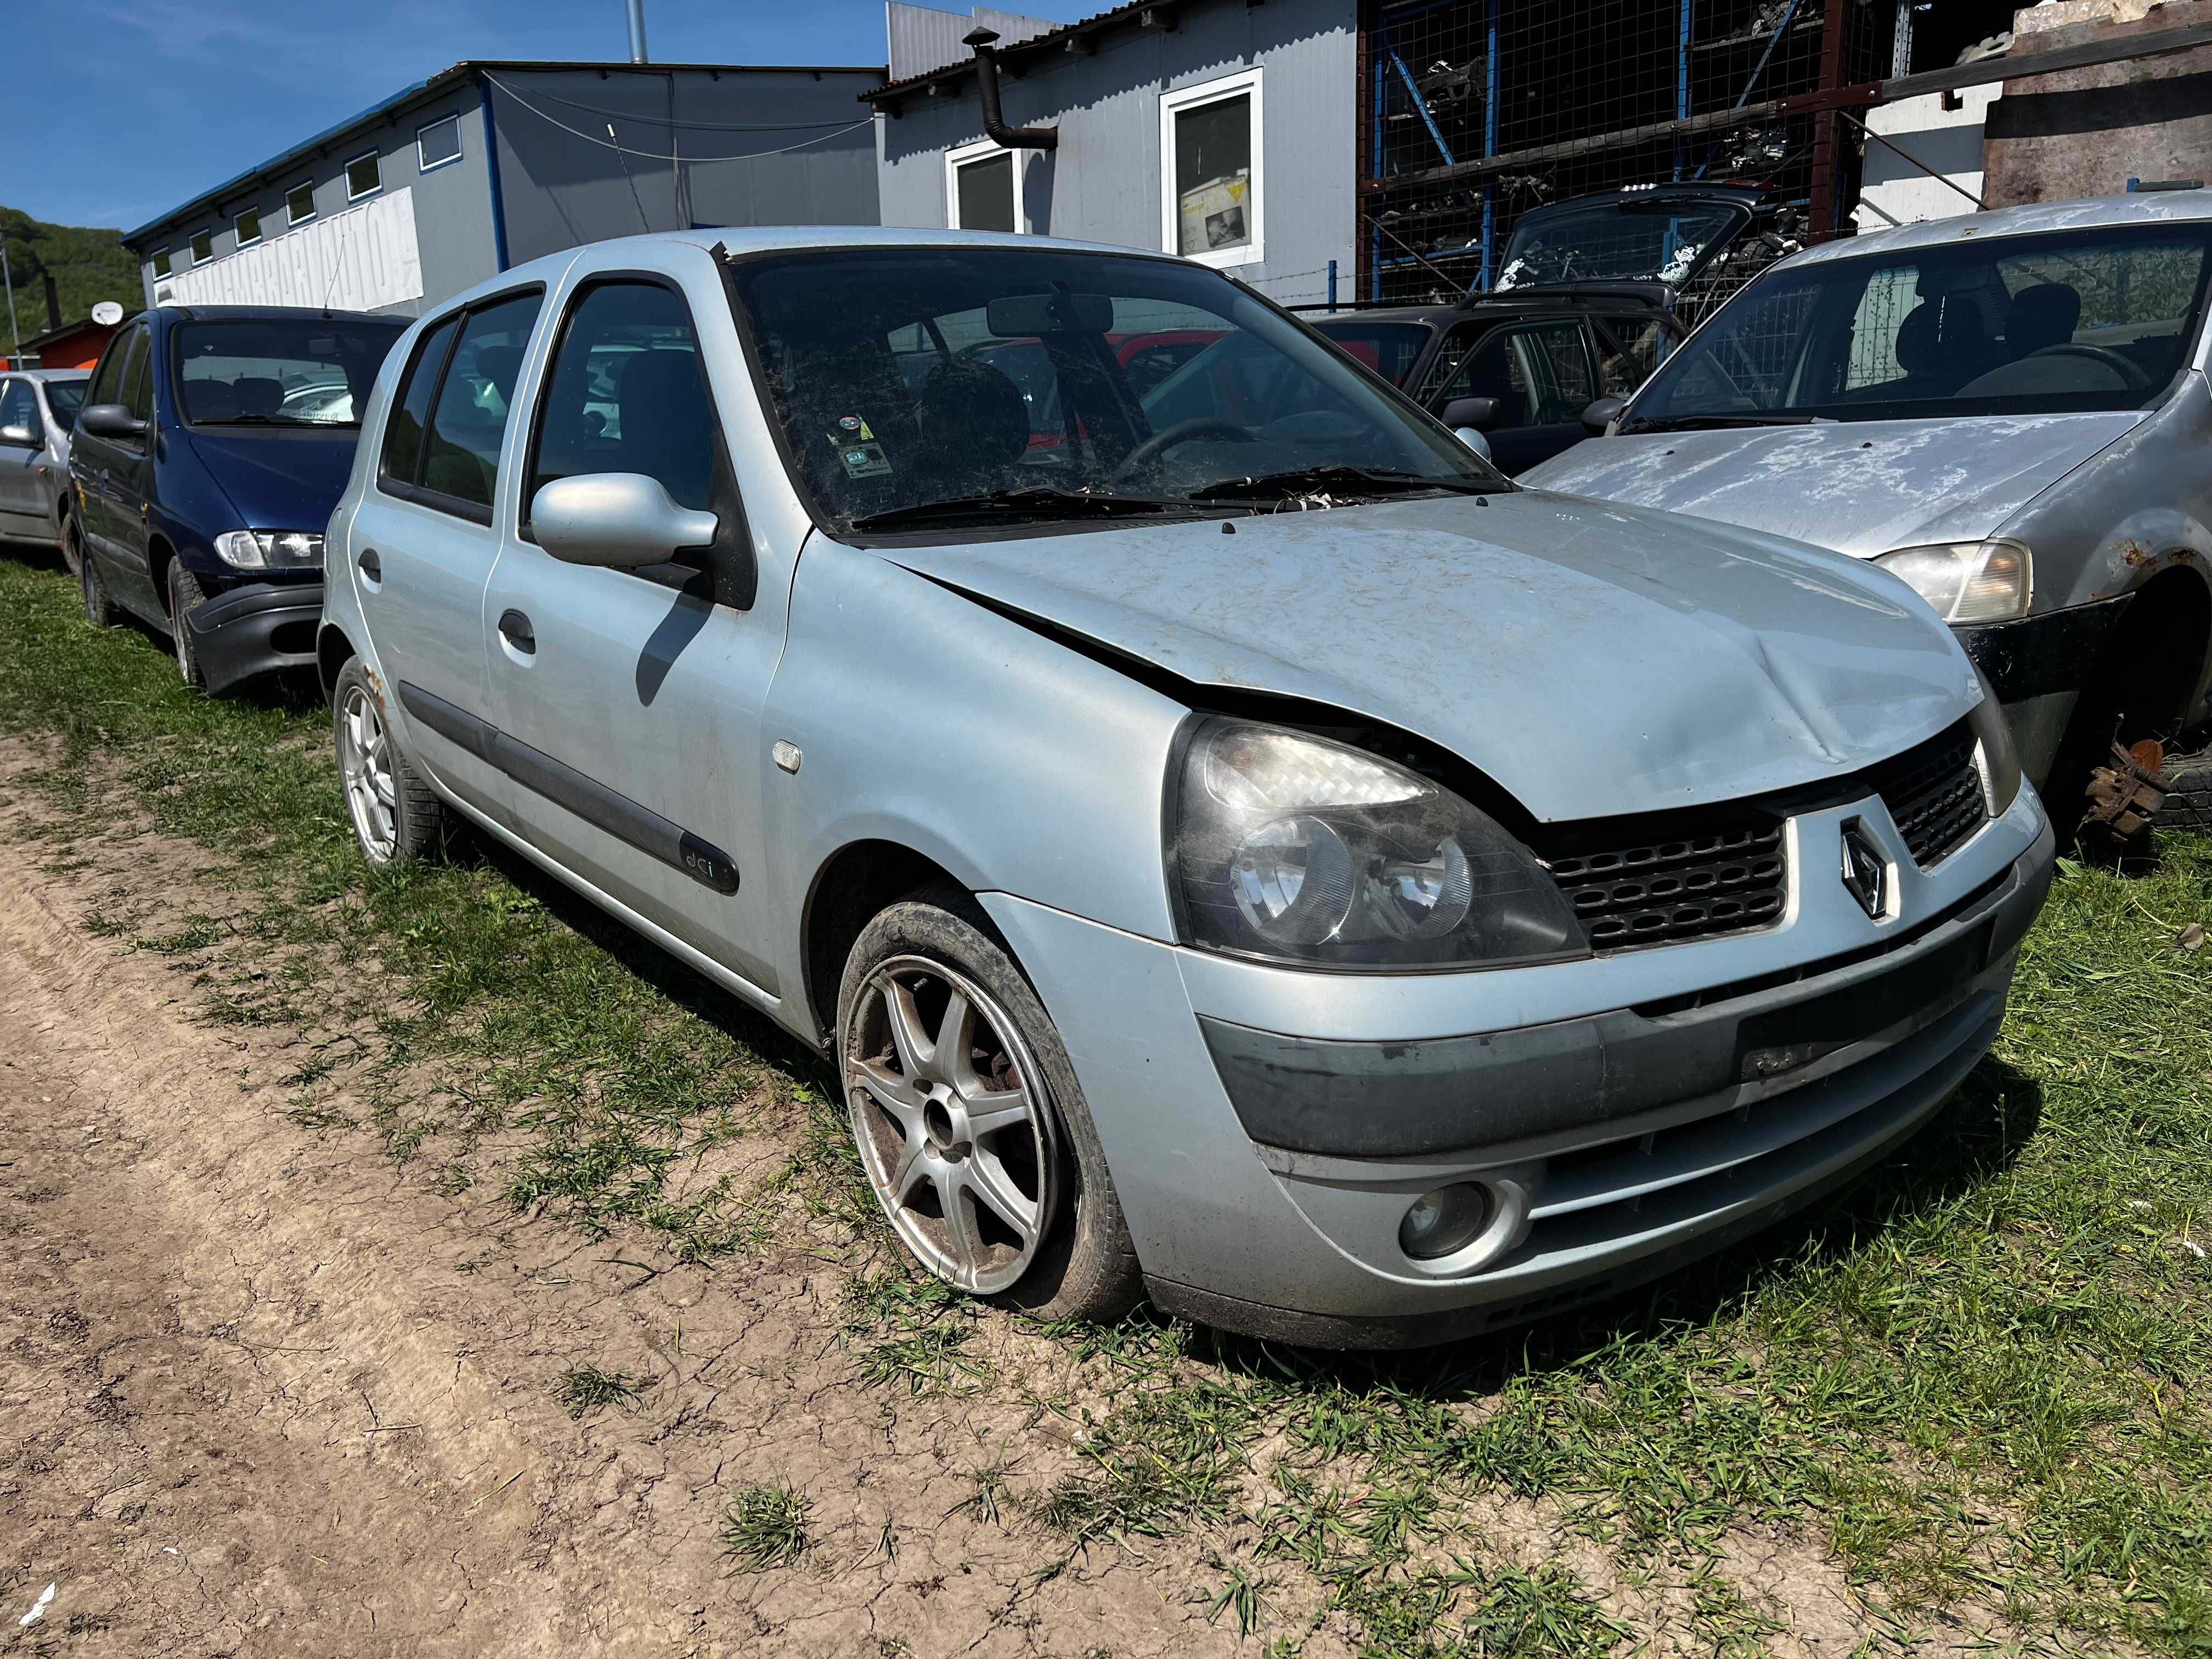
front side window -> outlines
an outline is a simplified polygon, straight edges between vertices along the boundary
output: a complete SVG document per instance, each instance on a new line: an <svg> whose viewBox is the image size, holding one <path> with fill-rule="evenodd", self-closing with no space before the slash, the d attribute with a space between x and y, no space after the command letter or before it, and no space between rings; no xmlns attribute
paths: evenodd
<svg viewBox="0 0 2212 1659"><path fill-rule="evenodd" d="M1579 322L1567 321L1494 329L1480 339L1430 401L1437 407L1460 398L1486 397L1498 399L1498 410L1494 424L1498 428L1549 426L1575 422L1596 393Z"/></svg>
<svg viewBox="0 0 2212 1659"><path fill-rule="evenodd" d="M793 252L746 258L732 273L740 318L799 488L824 526L861 533L959 520L982 523L1237 510L1231 503L1280 503L1326 489L1338 498L1505 486L1498 475L1401 397L1359 371L1264 301L1217 273L1171 259L1000 246ZM1195 347L1162 378L1139 365L1147 347Z"/></svg>
<svg viewBox="0 0 2212 1659"><path fill-rule="evenodd" d="M257 210L247 210L236 216L234 224L237 243L241 247L260 240L261 235L258 214Z"/></svg>
<svg viewBox="0 0 2212 1659"><path fill-rule="evenodd" d="M951 228L1012 233L1019 229L1016 155L990 144L955 150L947 156L951 179Z"/></svg>
<svg viewBox="0 0 2212 1659"><path fill-rule="evenodd" d="M88 382L83 380L47 381L46 387L46 403L55 422L66 433L74 431L77 414L86 398Z"/></svg>
<svg viewBox="0 0 2212 1659"><path fill-rule="evenodd" d="M459 159L461 153L459 118L455 115L428 125L417 131L418 171L427 172Z"/></svg>
<svg viewBox="0 0 2212 1659"><path fill-rule="evenodd" d="M700 363L696 334L687 307L677 294L656 284L624 282L595 285L574 304L541 400L527 500L548 483L573 476L607 472L638 473L658 480L680 507L709 511L714 492L716 419Z"/></svg>
<svg viewBox="0 0 2212 1659"><path fill-rule="evenodd" d="M1261 258L1261 77L1255 70L1163 96L1161 108L1164 248L1217 266L1248 263Z"/></svg>
<svg viewBox="0 0 2212 1659"><path fill-rule="evenodd" d="M2200 225L2142 225L1952 243L1901 253L1823 260L1773 272L1747 287L1673 356L1638 398L1622 429L1688 426L2131 410L2156 403L2182 369L2198 332L2212 262L2212 232Z"/></svg>
<svg viewBox="0 0 2212 1659"><path fill-rule="evenodd" d="M347 162L344 173L349 200L357 199L381 189L380 159L377 153L372 152Z"/></svg>
<svg viewBox="0 0 2212 1659"><path fill-rule="evenodd" d="M425 442L421 483L423 489L475 509L488 521L510 407L526 349L542 304L542 295L530 293L470 313L454 348L437 392Z"/></svg>
<svg viewBox="0 0 2212 1659"><path fill-rule="evenodd" d="M189 240L192 259L196 264L208 261L213 257L213 232L203 231L194 234Z"/></svg>
<svg viewBox="0 0 2212 1659"><path fill-rule="evenodd" d="M283 319L267 320L205 320L181 323L174 331L174 365L179 400L184 419L193 426L270 426L354 427L385 357L404 329L404 323Z"/></svg>
<svg viewBox="0 0 2212 1659"><path fill-rule="evenodd" d="M302 183L289 191L286 198L288 223L296 224L316 216L313 183Z"/></svg>

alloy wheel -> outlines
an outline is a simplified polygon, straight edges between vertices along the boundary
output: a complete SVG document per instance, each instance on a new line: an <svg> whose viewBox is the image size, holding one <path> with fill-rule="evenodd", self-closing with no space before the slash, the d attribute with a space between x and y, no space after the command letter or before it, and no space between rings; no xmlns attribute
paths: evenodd
<svg viewBox="0 0 2212 1659"><path fill-rule="evenodd" d="M391 743L381 714L372 697L360 686L348 686L342 697L339 722L339 760L343 786L352 822L365 850L378 864L391 860L396 849L396 791Z"/></svg>
<svg viewBox="0 0 2212 1659"><path fill-rule="evenodd" d="M844 1082L854 1132L875 1194L901 1239L931 1272L976 1294L992 1294L1012 1287L1028 1268L1054 1219L1059 1182L1052 1113L1044 1077L1010 1015L980 986L937 961L902 955L877 966L856 996L842 1047Z"/></svg>

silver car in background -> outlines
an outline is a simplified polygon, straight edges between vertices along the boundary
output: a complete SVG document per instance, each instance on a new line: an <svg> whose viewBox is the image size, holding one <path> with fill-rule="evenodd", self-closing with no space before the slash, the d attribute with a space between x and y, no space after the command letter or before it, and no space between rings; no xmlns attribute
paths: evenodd
<svg viewBox="0 0 2212 1659"><path fill-rule="evenodd" d="M822 228L659 235L589 246L514 269L421 319L383 366L330 536L320 659L353 830L372 864L427 851L457 818L540 865L834 1061L860 1164L896 1237L922 1267L975 1293L1052 1316L1110 1315L1137 1297L1220 1325L1313 1344L1412 1345L1485 1331L1608 1294L1770 1222L1875 1163L1924 1123L1990 1043L2053 864L2052 836L1973 668L1948 631L1890 574L1755 532L1516 489L1417 407L1252 291L1193 263L1024 236ZM1165 377L1132 378L1110 342L1141 331L1213 341ZM1029 393L987 359L991 343L1030 345Z"/></svg>
<svg viewBox="0 0 2212 1659"><path fill-rule="evenodd" d="M72 503L68 484L70 439L90 378L88 370L18 370L0 374L0 539L37 543L62 550L73 575L77 573L65 522Z"/></svg>
<svg viewBox="0 0 2212 1659"><path fill-rule="evenodd" d="M2192 190L2019 207L1840 240L1784 259L1739 292L1620 410L1611 429L1523 475L1525 485L1686 513L1781 534L1880 562L1918 590L1955 629L2009 709L2024 765L2069 830L2081 811L2081 785L2114 738L2169 739L2204 716L2212 681L2212 388L2208 388L2207 281L2212 275L2212 191Z"/></svg>

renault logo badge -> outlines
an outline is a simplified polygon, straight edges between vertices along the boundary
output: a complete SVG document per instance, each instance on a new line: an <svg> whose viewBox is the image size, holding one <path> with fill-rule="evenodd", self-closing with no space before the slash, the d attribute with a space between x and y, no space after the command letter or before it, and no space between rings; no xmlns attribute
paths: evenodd
<svg viewBox="0 0 2212 1659"><path fill-rule="evenodd" d="M1841 878L1844 885L1870 919L1880 921L1887 912L1888 872L1886 858L1856 821L1846 825L1842 834Z"/></svg>

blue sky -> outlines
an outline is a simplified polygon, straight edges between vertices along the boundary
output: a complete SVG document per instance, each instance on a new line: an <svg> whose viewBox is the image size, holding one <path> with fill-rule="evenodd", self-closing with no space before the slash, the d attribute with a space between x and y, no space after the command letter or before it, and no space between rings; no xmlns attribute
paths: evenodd
<svg viewBox="0 0 2212 1659"><path fill-rule="evenodd" d="M48 222L131 228L409 84L464 58L623 59L628 55L624 0L71 0L71 3L10 8L11 69L4 87L11 142L0 200ZM667 62L882 64L885 49L882 0L647 0L647 42L653 58ZM1102 9L1109 0L1045 0L1006 8L1066 21Z"/></svg>

